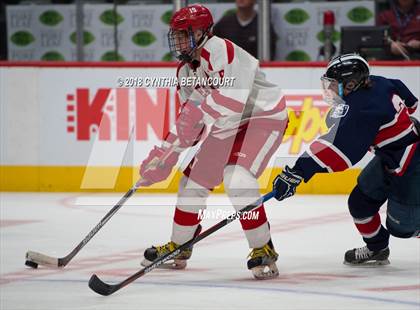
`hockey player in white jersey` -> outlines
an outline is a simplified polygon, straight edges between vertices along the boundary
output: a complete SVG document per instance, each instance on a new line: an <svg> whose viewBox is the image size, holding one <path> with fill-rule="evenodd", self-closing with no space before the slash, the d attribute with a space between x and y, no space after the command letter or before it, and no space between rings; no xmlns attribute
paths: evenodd
<svg viewBox="0 0 420 310"><path fill-rule="evenodd" d="M165 140L160 147L156 145L141 165L140 176L150 184L165 180L178 160L179 153L202 140L201 147L186 169L180 182L176 207L174 212L172 236L167 244L146 249L142 264L146 265L191 239L201 230L199 212L206 208L206 200L211 190L223 181L227 193L234 207L238 210L260 198L257 180L267 165L269 160L280 145L288 120L284 100L278 87L266 81L260 69L258 60L230 41L211 35L213 20L210 12L206 7L196 4L183 8L175 13L171 20L168 36L170 49L180 62L177 70L178 84L178 94L182 104L182 108L174 129ZM255 216L239 219L251 249L247 265L257 279L266 279L278 276L278 270L275 263L278 256L272 243L267 219L263 204L253 211ZM194 80L229 79L234 85L195 85L184 88L183 83L188 77ZM169 267L183 269L192 253L192 248L176 257ZM165 161L165 165L152 169L148 169L150 163L162 157L170 149L175 147L175 151Z"/></svg>

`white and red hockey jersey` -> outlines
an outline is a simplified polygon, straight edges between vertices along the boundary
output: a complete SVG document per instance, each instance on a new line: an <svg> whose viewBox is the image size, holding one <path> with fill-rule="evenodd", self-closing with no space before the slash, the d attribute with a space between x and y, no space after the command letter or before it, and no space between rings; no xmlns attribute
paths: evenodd
<svg viewBox="0 0 420 310"><path fill-rule="evenodd" d="M259 67L259 61L244 50L230 41L216 36L211 36L202 48L199 62L187 63L183 62L179 64L177 71L178 82L182 81L188 78L192 79L207 80L211 79L215 80L223 78L233 80L233 84L220 86L216 85L199 85L186 87L178 83L178 95L182 104L189 100L195 102L204 114L204 121L210 134L220 139L226 138L236 134L248 122L256 122L259 126L282 132L287 125L288 117L284 98L279 87L267 81L264 74ZM162 146L167 147L177 138L174 129Z"/></svg>

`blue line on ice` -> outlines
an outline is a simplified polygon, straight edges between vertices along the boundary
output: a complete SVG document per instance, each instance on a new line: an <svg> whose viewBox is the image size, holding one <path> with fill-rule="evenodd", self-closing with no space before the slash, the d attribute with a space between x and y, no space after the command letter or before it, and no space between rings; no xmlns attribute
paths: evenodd
<svg viewBox="0 0 420 310"><path fill-rule="evenodd" d="M380 302L414 306L419 307L420 303L394 299L375 297L352 294L336 293L299 289L294 289L271 287L273 288L261 287L232 285L228 284L206 283L190 281L176 282L158 282L149 280L146 282L134 282L129 285L154 285L177 286L212 288L224 288L244 290L254 290L266 292L274 292L289 293L305 295L309 295L328 296L332 297L354 299L374 301ZM26 279L21 282L68 282L87 283L87 280L67 279L59 280L61 279Z"/></svg>

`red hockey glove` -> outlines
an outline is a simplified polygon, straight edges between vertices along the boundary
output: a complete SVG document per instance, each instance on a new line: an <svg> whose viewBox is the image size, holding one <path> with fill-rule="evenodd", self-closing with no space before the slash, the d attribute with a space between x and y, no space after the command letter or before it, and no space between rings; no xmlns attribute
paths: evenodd
<svg viewBox="0 0 420 310"><path fill-rule="evenodd" d="M155 146L151 151L146 159L142 163L140 169L140 175L143 179L142 186L149 186L155 183L160 182L166 179L170 174L173 168L178 161L179 153L174 151L162 162L161 159L167 154L166 149Z"/></svg>
<svg viewBox="0 0 420 310"><path fill-rule="evenodd" d="M180 143L180 147L188 147L193 145L196 141L203 131L204 127L203 118L203 112L191 102L187 102L182 108L181 112L176 122L177 133Z"/></svg>

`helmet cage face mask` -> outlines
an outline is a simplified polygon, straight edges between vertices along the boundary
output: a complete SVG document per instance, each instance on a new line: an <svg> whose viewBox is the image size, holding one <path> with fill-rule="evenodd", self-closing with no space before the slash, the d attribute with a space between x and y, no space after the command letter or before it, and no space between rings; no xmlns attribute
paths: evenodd
<svg viewBox="0 0 420 310"><path fill-rule="evenodd" d="M189 62L192 60L192 56L197 46L194 36L194 32L190 28L187 30L179 30L171 29L168 33L168 42L171 54L177 59L181 61Z"/></svg>
<svg viewBox="0 0 420 310"><path fill-rule="evenodd" d="M326 103L330 105L336 105L346 103L343 99L343 83L340 82L335 79L327 77L326 75L322 75L321 79L323 98Z"/></svg>
<svg viewBox="0 0 420 310"><path fill-rule="evenodd" d="M181 30L171 29L168 33L168 43L172 56L181 61L188 62L192 62L194 52L204 43L209 34L210 28L204 31L198 41L196 41L194 32L190 26L187 30Z"/></svg>

